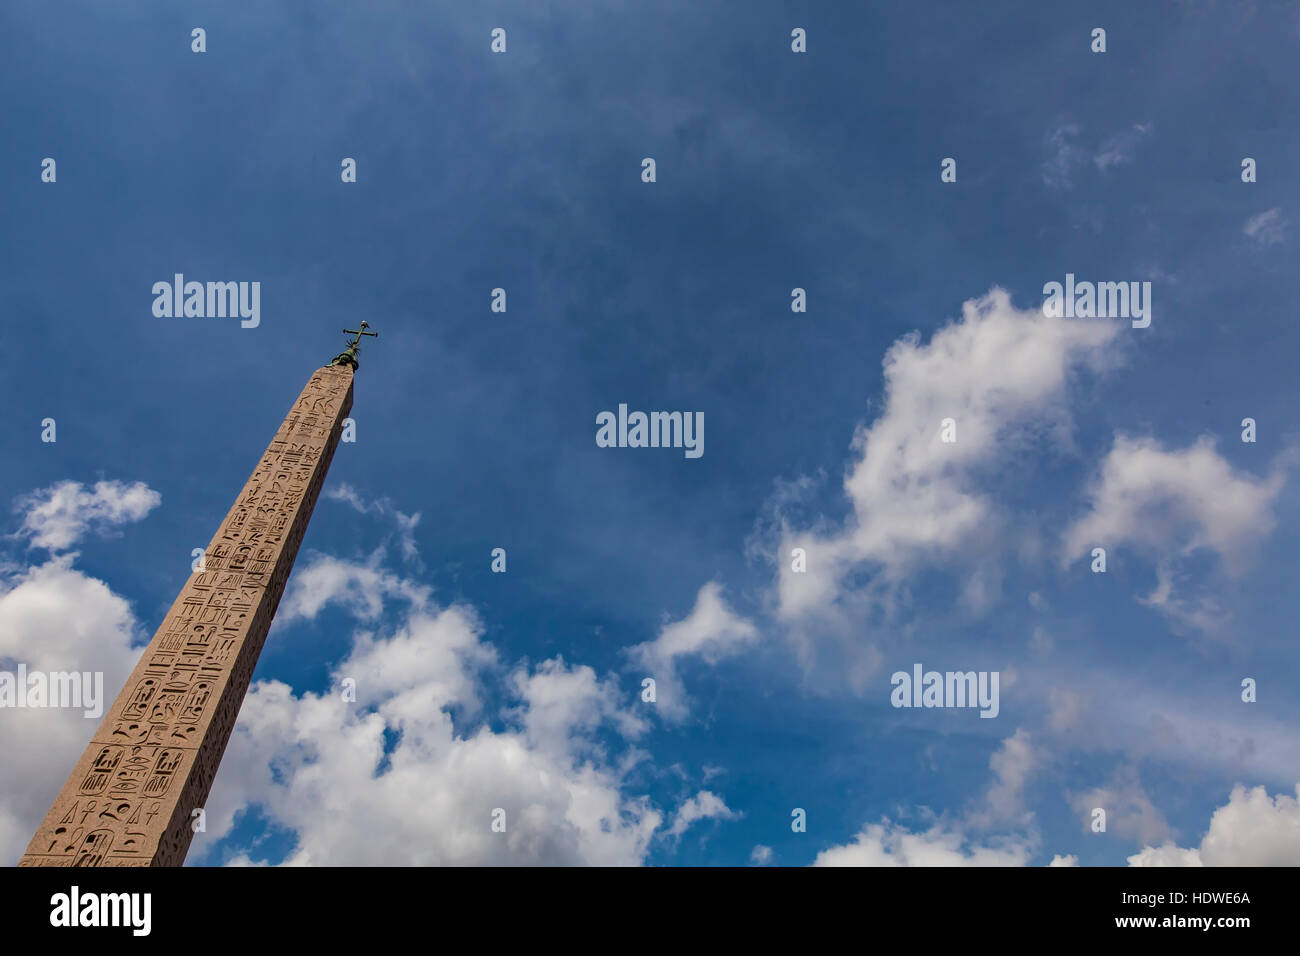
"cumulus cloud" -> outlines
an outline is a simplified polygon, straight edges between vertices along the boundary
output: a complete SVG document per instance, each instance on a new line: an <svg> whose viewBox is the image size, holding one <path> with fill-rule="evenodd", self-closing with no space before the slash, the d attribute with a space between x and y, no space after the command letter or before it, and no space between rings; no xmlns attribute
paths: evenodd
<svg viewBox="0 0 1300 956"><path fill-rule="evenodd" d="M190 858L198 860L230 833L239 814L256 810L272 832L290 835L292 842L285 864L454 864L641 864L667 816L627 782L646 756L626 743L646 728L613 677L600 680L591 668L554 659L504 670L473 609L462 606L439 607L424 587L367 567L320 557L315 563L346 580L378 586L384 614L341 593L301 604L298 615L310 617L335 602L359 622L349 654L331 670L328 690L300 693L281 681L261 681L250 687L208 805L208 830L197 836ZM122 686L139 653L139 629L127 603L101 583L71 568L69 555L7 576L0 583L0 664L52 670L102 670L108 695ZM0 861L16 862L94 728L79 711L4 708L0 721ZM674 811L676 833L700 819L732 816L721 796L703 790ZM231 865L262 865L280 860L254 840L228 848ZM505 812L506 832L493 832L494 812ZM349 677L355 701L340 692Z"/></svg>
<svg viewBox="0 0 1300 956"><path fill-rule="evenodd" d="M774 850L769 846L760 844L754 846L750 855L750 864L757 866L761 866L770 865L774 858Z"/></svg>
<svg viewBox="0 0 1300 956"><path fill-rule="evenodd" d="M1205 436L1185 449L1169 450L1152 438L1132 438L1120 435L1103 462L1098 477L1089 491L1089 510L1065 531L1063 562L1067 563L1095 546L1116 547L1129 543L1161 554L1172 549L1188 552L1202 547L1216 552L1230 573L1241 573L1254 545L1274 529L1273 504L1286 476L1279 469L1263 480L1235 470L1216 450L1214 440Z"/></svg>
<svg viewBox="0 0 1300 956"><path fill-rule="evenodd" d="M1248 567L1257 546L1275 528L1274 505L1286 478L1287 456L1280 457L1268 477L1258 478L1237 470L1217 452L1213 438L1203 437L1184 449L1167 449L1154 439L1118 435L1088 493L1088 510L1063 533L1061 559L1063 567L1099 546L1110 550L1127 546L1155 560L1156 586L1139 601L1164 613L1179 631L1189 629L1212 634L1222 631L1229 616L1214 593L1203 586L1188 595L1188 588L1177 586L1184 575L1181 565L1200 553L1215 555L1222 571L1231 578L1239 577Z"/></svg>
<svg viewBox="0 0 1300 956"><path fill-rule="evenodd" d="M161 502L161 496L142 482L99 481L89 490L80 482L66 480L19 498L13 509L24 516L18 535L28 539L31 545L53 551L67 550L88 533L103 533L116 526L141 520Z"/></svg>
<svg viewBox="0 0 1300 956"><path fill-rule="evenodd" d="M969 559L974 542L983 542L989 552L998 546L992 535L1000 515L990 498L979 490L978 478L1004 465L1022 443L1041 433L1065 442L1071 424L1064 397L1072 370L1113 362L1109 347L1120 327L1110 322L1072 322L1044 317L1040 309L1018 310L1003 290L995 288L981 299L964 302L961 319L938 330L925 345L915 333L895 342L884 359L885 403L876 421L859 429L852 445L857 455L843 483L853 513L844 526L803 530L783 528L777 588L778 617L791 624L843 614L845 602L885 596L919 566L966 559L966 598L977 605L987 602L997 583L986 560L982 572ZM808 570L797 572L787 557L795 547L805 549ZM956 442L941 440L941 423L950 417L956 425ZM856 683L864 679L875 664L868 658ZM807 667L811 646L798 647ZM845 616L862 620L861 611Z"/></svg>
<svg viewBox="0 0 1300 956"><path fill-rule="evenodd" d="M135 664L139 649L132 649L133 640L143 637L128 603L105 584L71 567L71 556L64 556L0 579L0 669L11 671L21 662L30 670L103 672L104 709L108 709ZM15 863L97 727L98 720L85 718L82 709L28 708L2 708L0 716L0 866Z"/></svg>
<svg viewBox="0 0 1300 956"><path fill-rule="evenodd" d="M704 790L683 802L664 831L664 814L645 797L626 794L626 780L645 755L625 744L643 733L647 725L613 677L601 680L590 667L572 665L557 657L533 666L520 662L503 676L501 704L489 707L488 685L499 670L499 653L482 638L482 624L466 606L438 607L427 589L375 567L317 555L292 603L294 616L311 617L336 602L366 624L375 623L398 601L408 605L396 627L356 632L351 653L331 672L332 687L351 677L357 700L348 703L339 692L297 694L282 682L257 683L244 704L209 807L209 846L230 830L237 813L255 806L275 826L293 831L298 841L286 863L322 865L638 864L643 861L656 833L678 838L695 821L736 817L717 793ZM683 654L716 660L753 636L752 627L731 614L716 586L706 586L689 618L668 626L642 652L668 668ZM493 813L505 811L505 833L492 831ZM236 862L258 863L246 852Z"/></svg>
<svg viewBox="0 0 1300 956"><path fill-rule="evenodd" d="M477 678L478 671L497 662L495 648L479 640L481 626L471 608L459 606L442 609L421 603L411 610L399 627L390 633L356 632L352 652L337 668L338 677L355 679L357 703L363 706L384 706L386 715L394 719L396 729L403 730L403 721L408 711L416 721L427 718L427 703L434 699L442 707L457 706L469 713L477 713L482 705Z"/></svg>
<svg viewBox="0 0 1300 956"><path fill-rule="evenodd" d="M364 564L319 554L311 555L306 567L296 569L276 617L277 622L288 623L298 619L314 619L327 604L339 604L361 620L372 621L380 616L386 599L402 599L419 605L428 601L431 589L384 569L379 562L383 554L377 553L372 561Z"/></svg>
<svg viewBox="0 0 1300 956"><path fill-rule="evenodd" d="M833 599L836 586L851 565L870 561L891 576L900 576L920 558L950 554L992 516L992 503L970 486L969 475L1011 445L999 441L1034 420L1059 420L1069 371L1114 338L1118 327L1109 323L1068 322L1044 317L1039 309L1017 310L1005 292L996 288L982 299L964 302L962 319L941 329L926 346L913 334L895 342L884 359L886 399L882 413L870 426L859 429L853 445L859 456L845 479L845 490L853 506L853 520L840 533L791 535L788 544L809 546L809 572L797 573L782 562L781 614L794 615ZM955 420L957 441L942 442L939 428L945 417Z"/></svg>
<svg viewBox="0 0 1300 956"><path fill-rule="evenodd" d="M296 840L287 865L632 865L641 863L662 816L645 797L625 797L619 768L572 760L567 753L543 750L518 730L493 731L484 725L462 733L434 691L415 690L404 702L363 710L336 695L296 694L280 682L258 682L247 698L210 801L208 838L221 836L237 812L256 806L271 825L292 831ZM497 811L504 811L505 832L493 832Z"/></svg>
<svg viewBox="0 0 1300 956"><path fill-rule="evenodd" d="M627 709L622 693L614 680L599 681L594 670L587 666L570 667L560 657L543 662L531 671L522 667L514 672L511 679L516 696L524 703L517 712L529 742L549 752L564 754L606 722L611 723L623 737L630 739L640 736L647 728L646 721L636 713Z"/></svg>
<svg viewBox="0 0 1300 956"><path fill-rule="evenodd" d="M959 830L938 825L922 832L914 832L885 818L881 823L867 825L850 843L825 850L818 854L813 866L1025 866L1033 851L1030 841L1013 837L1000 838L988 844L971 842Z"/></svg>
<svg viewBox="0 0 1300 956"><path fill-rule="evenodd" d="M1198 850L1178 848L1174 843L1167 843L1157 848L1148 846L1138 853L1128 857L1128 865L1138 867L1199 867L1204 865Z"/></svg>
<svg viewBox="0 0 1300 956"><path fill-rule="evenodd" d="M626 748L613 760L599 742L601 732L632 737L644 730L644 722L621 706L628 699L611 680L600 681L591 668L553 659L531 668L521 663L504 675L502 704L489 707L485 688L499 670L497 650L482 639L482 625L471 608L436 606L417 585L396 579L382 594L410 602L396 626L382 631L358 630L350 654L332 670L330 692L300 694L279 681L256 683L245 701L209 805L209 832L200 838L210 846L228 832L237 813L256 807L272 825L293 831L297 843L285 862L296 865L392 865L639 864L665 817L646 797L624 794L625 778L642 756ZM348 677L354 681L355 703L337 691ZM497 810L505 811L505 833L492 831ZM369 621L369 605L342 603ZM355 576L374 569L352 566L345 574Z"/></svg>
<svg viewBox="0 0 1300 956"><path fill-rule="evenodd" d="M1130 866L1300 866L1300 785L1296 785L1296 798L1282 793L1271 799L1263 785L1249 790L1239 784L1233 788L1227 804L1215 810L1209 828L1198 848L1181 848L1172 843L1165 843L1158 847L1147 846L1127 859Z"/></svg>
<svg viewBox="0 0 1300 956"><path fill-rule="evenodd" d="M682 721L688 713L687 699L678 671L678 663L682 658L697 657L710 664L714 664L751 644L758 636L758 631L751 622L736 615L723 598L721 586L711 581L699 590L693 610L685 619L666 625L654 640L628 648L629 658L645 669L646 675L656 681L656 711L667 721Z"/></svg>

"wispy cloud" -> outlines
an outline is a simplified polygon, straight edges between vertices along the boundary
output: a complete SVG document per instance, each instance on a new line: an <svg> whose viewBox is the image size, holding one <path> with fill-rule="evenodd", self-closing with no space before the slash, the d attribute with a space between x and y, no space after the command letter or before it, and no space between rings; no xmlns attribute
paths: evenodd
<svg viewBox="0 0 1300 956"><path fill-rule="evenodd" d="M1139 123L1126 130L1107 138L1091 158L1096 168L1103 171L1111 167L1132 162L1138 145L1151 131L1151 123Z"/></svg>
<svg viewBox="0 0 1300 956"><path fill-rule="evenodd" d="M421 513L407 514L397 509L389 498L383 497L367 501L350 484L342 483L326 490L325 495L329 499L343 501L362 514L381 516L392 521L395 526L394 535L397 539L403 558L418 565L419 555L413 534L421 519Z"/></svg>
<svg viewBox="0 0 1300 956"><path fill-rule="evenodd" d="M737 819L740 815L730 809L720 797L711 791L704 790L684 802L679 808L670 827L666 832L667 837L678 837L695 822L708 819L730 820Z"/></svg>
<svg viewBox="0 0 1300 956"><path fill-rule="evenodd" d="M1153 803L1140 782L1136 769L1130 765L1120 769L1109 784L1076 794L1071 799L1071 805L1085 827L1092 825L1092 812L1097 809L1105 810L1107 831L1142 842L1148 842L1166 839L1175 835L1162 813Z"/></svg>
<svg viewBox="0 0 1300 956"><path fill-rule="evenodd" d="M1043 182L1051 188L1067 189L1072 188L1075 171L1085 162L1086 153L1075 141L1080 128L1075 124L1066 124L1053 129L1046 138L1048 155L1041 168Z"/></svg>
<svg viewBox="0 0 1300 956"><path fill-rule="evenodd" d="M1287 221L1281 212L1280 207L1275 207L1256 215L1247 220L1243 227L1243 234L1260 246L1265 247L1283 242L1286 234Z"/></svg>
<svg viewBox="0 0 1300 956"><path fill-rule="evenodd" d="M1044 184L1054 189L1067 190L1072 188L1080 171L1089 163L1101 172L1133 161L1139 144L1150 134L1153 127L1151 123L1137 123L1104 139L1097 146L1090 148L1079 142L1081 129L1078 124L1068 123L1052 128L1045 140L1047 155L1041 167L1041 173Z"/></svg>

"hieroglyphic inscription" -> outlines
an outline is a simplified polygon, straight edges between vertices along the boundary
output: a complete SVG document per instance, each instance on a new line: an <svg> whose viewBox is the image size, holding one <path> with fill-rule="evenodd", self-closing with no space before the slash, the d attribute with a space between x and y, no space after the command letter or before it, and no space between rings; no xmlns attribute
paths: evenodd
<svg viewBox="0 0 1300 956"><path fill-rule="evenodd" d="M306 385L206 550L203 570L190 576L36 833L19 865L114 866L181 865L191 843L191 811L204 805L341 434L342 424L352 405L353 370L345 365L319 369Z"/></svg>

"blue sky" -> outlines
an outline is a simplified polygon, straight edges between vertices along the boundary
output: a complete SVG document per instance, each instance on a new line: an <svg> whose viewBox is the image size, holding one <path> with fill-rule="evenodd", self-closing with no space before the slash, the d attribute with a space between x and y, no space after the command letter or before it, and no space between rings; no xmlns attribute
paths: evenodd
<svg viewBox="0 0 1300 956"><path fill-rule="evenodd" d="M840 862L1165 862L1263 862L1300 826L1295 574L1294 180L1296 4L886 5L533 3L429 4L90 5L13 2L0 15L6 373L0 380L4 490L13 503L3 544L0 659L115 672L152 633L299 389L363 318L381 334L364 345L356 385L357 442L340 447L211 801L213 826L194 843L189 862L639 862L665 865ZM88 735L84 721L0 711L10 726L0 851L15 859ZM1000 715L890 707L890 674L914 665L1002 673ZM618 407L703 412L706 453L595 446L595 414ZM260 281L262 322L153 316L151 285L178 272L198 281ZM1079 280L1152 282L1152 322L1041 318L1044 283ZM676 704L641 702L641 678L668 670L681 682ZM374 680L357 705L328 704L349 668ZM344 761L347 741L376 732L390 757ZM498 805L520 815L513 841L492 840L487 815ZM934 442L945 414L957 420L955 457ZM808 550L810 574L792 578L789 551ZM1107 548L1107 573L1089 571L1090 547ZM1088 829L1093 806L1108 808L1107 833ZM340 182L342 158L356 158L357 183ZM957 159L957 182L940 182L942 158ZM1241 701L1242 678L1258 680L1258 702ZM807 810L808 832L791 832L791 809ZM508 550L507 573L490 572L495 547ZM1106 29L1107 52L1090 52L1092 28ZM790 311L794 287L807 290L807 313ZM57 182L41 182L42 158L57 160ZM1241 182L1242 158L1256 159L1258 181ZM793 28L807 30L807 53L791 52ZM191 52L192 28L206 29L207 52ZM390 673L410 654L409 687Z"/></svg>

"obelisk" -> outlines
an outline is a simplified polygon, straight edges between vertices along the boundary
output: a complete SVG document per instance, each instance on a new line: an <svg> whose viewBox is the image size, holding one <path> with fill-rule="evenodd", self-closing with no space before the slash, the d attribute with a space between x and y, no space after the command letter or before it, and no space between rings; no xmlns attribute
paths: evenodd
<svg viewBox="0 0 1300 956"><path fill-rule="evenodd" d="M311 376L177 598L32 839L19 866L177 866L183 862L229 738L353 401L353 381L361 335L373 335L364 321L345 351Z"/></svg>

